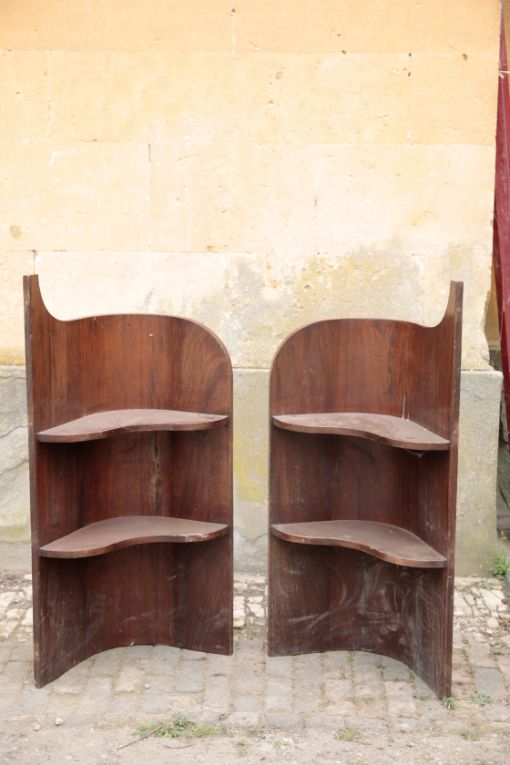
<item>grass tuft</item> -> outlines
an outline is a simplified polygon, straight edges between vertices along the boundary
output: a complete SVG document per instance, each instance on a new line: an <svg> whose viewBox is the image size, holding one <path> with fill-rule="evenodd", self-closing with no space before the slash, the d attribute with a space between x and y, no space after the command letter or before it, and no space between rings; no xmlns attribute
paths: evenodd
<svg viewBox="0 0 510 765"><path fill-rule="evenodd" d="M490 556L490 573L495 577L502 580L506 574L510 573L510 560L507 549L502 543Z"/></svg>
<svg viewBox="0 0 510 765"><path fill-rule="evenodd" d="M138 726L135 731L137 735L146 737L147 736L181 738L199 738L217 735L222 732L219 728L212 726L198 724L190 720L183 715L175 715L171 720L160 723L156 722Z"/></svg>
<svg viewBox="0 0 510 765"><path fill-rule="evenodd" d="M354 729L348 728L344 728L337 731L334 735L334 739L341 741L360 741L360 733Z"/></svg>

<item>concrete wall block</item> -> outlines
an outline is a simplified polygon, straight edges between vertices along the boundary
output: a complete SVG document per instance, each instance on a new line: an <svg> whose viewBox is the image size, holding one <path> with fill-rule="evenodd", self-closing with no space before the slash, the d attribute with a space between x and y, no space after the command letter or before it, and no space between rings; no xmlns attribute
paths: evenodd
<svg viewBox="0 0 510 765"><path fill-rule="evenodd" d="M152 200L151 239L152 249L187 252L264 252L284 249L288 252L314 250L315 241L313 177L315 166L313 149L308 146L289 146L236 144L172 144L155 146L151 154Z"/></svg>
<svg viewBox="0 0 510 765"><path fill-rule="evenodd" d="M271 0L239 0L236 4L235 27L236 51L257 54L270 51L281 51L299 53L319 52L324 53L348 51L358 53L407 51L408 17L406 0L388 0L372 2L369 7L348 0L332 3L325 0L319 0L312 3L305 0L286 0L276 3Z"/></svg>
<svg viewBox="0 0 510 765"><path fill-rule="evenodd" d="M485 55L473 55L460 51L455 55L414 55L409 60L410 84L410 113L409 140L413 143L436 144L480 144L492 146L495 138L496 113L498 80L498 60L495 51Z"/></svg>
<svg viewBox="0 0 510 765"><path fill-rule="evenodd" d="M452 244L470 249L474 246L483 246L487 252L492 250L492 225L494 166L494 148L477 146L359 146L322 146L317 148L316 196L317 202L317 240L319 250L325 252L343 252L359 245L372 247L377 251L393 245L405 253L441 254Z"/></svg>
<svg viewBox="0 0 510 765"><path fill-rule="evenodd" d="M496 488L497 456L500 414L501 373L493 371L485 372L464 371L462 375L459 442L459 459L457 516L456 575L486 575L490 564L489 557L496 545Z"/></svg>
<svg viewBox="0 0 510 765"><path fill-rule="evenodd" d="M234 539L235 565L238 570L265 570L267 555L267 518L269 411L268 393L269 387L269 369L236 369L234 373L234 498L235 530Z"/></svg>
<svg viewBox="0 0 510 765"><path fill-rule="evenodd" d="M435 0L420 0L409 3L408 45L410 51L447 54L453 53L497 53L499 42L500 8L499 0L464 0L460 3L456 2L439 2Z"/></svg>
<svg viewBox="0 0 510 765"><path fill-rule="evenodd" d="M9 540L24 539L28 538L29 518L28 447L26 425L26 397L24 368L13 366L0 366L0 539Z"/></svg>
<svg viewBox="0 0 510 765"><path fill-rule="evenodd" d="M24 322L22 276L34 273L35 256L33 252L13 251L0 253L0 364L24 364Z"/></svg>
<svg viewBox="0 0 510 765"><path fill-rule="evenodd" d="M0 142L0 164L2 168L0 183L0 249L53 249L66 250L74 248L103 250L108 249L147 249L149 196L149 166L148 147L140 144L65 143L61 144L8 142Z"/></svg>
<svg viewBox="0 0 510 765"><path fill-rule="evenodd" d="M499 29L499 3L495 0L465 0L461 3L432 0L376 0L368 6L349 0L333 3L326 0L317 0L311 3L306 0L285 0L275 3L270 0L237 0L235 21L236 50L256 54L266 51L309 52L396 52L418 51L449 54L453 51L472 53L492 53L497 45Z"/></svg>
<svg viewBox="0 0 510 765"><path fill-rule="evenodd" d="M232 47L232 0L187 0L183 3L176 0L149 0L143 3L120 0L89 0L85 2L70 3L65 0L46 0L42 2L21 3L17 0L6 0L1 4L0 47L16 50L82 50L89 51L116 50L120 51L157 50L183 50L230 51Z"/></svg>
<svg viewBox="0 0 510 765"><path fill-rule="evenodd" d="M409 131L409 58L407 54L385 55L326 55L265 54L256 57L211 54L54 52L50 54L51 102L51 136L55 140L178 142L183 140L196 142L289 143L400 143L406 141ZM359 103L360 108L352 109L352 103Z"/></svg>
<svg viewBox="0 0 510 765"><path fill-rule="evenodd" d="M47 52L18 51L0 51L0 102L2 106L2 118L0 122L0 140L43 140L49 137L49 91L47 61Z"/></svg>
<svg viewBox="0 0 510 765"><path fill-rule="evenodd" d="M464 282L462 360L464 369L477 370L489 370L489 354L485 329L485 313L491 281L492 250L483 246L470 248L452 244L444 254L430 254L425 257L425 309L426 323L433 324L440 320L446 304L448 293L447 287L451 279Z"/></svg>

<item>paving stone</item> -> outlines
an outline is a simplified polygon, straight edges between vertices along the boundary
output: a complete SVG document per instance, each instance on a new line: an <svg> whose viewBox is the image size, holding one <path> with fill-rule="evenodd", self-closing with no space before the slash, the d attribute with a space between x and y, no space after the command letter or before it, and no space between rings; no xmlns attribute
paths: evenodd
<svg viewBox="0 0 510 765"><path fill-rule="evenodd" d="M349 652L343 651L337 652L328 652L323 655L323 675L332 674L336 677L337 676L344 677L351 674L352 664Z"/></svg>
<svg viewBox="0 0 510 765"><path fill-rule="evenodd" d="M298 714L294 714L287 712L283 713L273 712L267 712L265 719L266 726L268 729L287 730L298 729L302 728L304 724L304 720L302 716Z"/></svg>
<svg viewBox="0 0 510 765"><path fill-rule="evenodd" d="M203 661L207 659L207 653L201 651L197 651L185 649L181 649L180 653L183 660L190 661Z"/></svg>
<svg viewBox="0 0 510 765"><path fill-rule="evenodd" d="M109 675L117 672L124 656L123 650L117 648L104 651L91 658L90 671L91 675Z"/></svg>
<svg viewBox="0 0 510 765"><path fill-rule="evenodd" d="M241 695L234 697L232 701L234 712L244 712L259 713L262 711L263 703L263 698L259 695L246 695L240 696Z"/></svg>
<svg viewBox="0 0 510 765"><path fill-rule="evenodd" d="M207 669L209 676L229 674L231 670L233 660L231 656L227 656L215 654L211 654L208 658L207 665Z"/></svg>
<svg viewBox="0 0 510 765"><path fill-rule="evenodd" d="M60 718L66 719L75 714L81 704L81 700L80 696L72 695L56 695L52 694L49 698L45 710L47 716L53 719Z"/></svg>
<svg viewBox="0 0 510 765"><path fill-rule="evenodd" d="M354 689L352 681L348 680L335 680L329 679L325 681L323 689L325 701L330 704L337 703L335 704L341 703L345 700L352 700L354 696Z"/></svg>
<svg viewBox="0 0 510 765"><path fill-rule="evenodd" d="M160 692L147 691L139 695L138 708L141 714L145 714L151 717L158 715L163 715L170 716L172 712L172 702L170 697Z"/></svg>
<svg viewBox="0 0 510 765"><path fill-rule="evenodd" d="M390 717L402 717L411 718L416 715L416 706L414 694L414 687L409 683L394 681L385 681L386 698Z"/></svg>
<svg viewBox="0 0 510 765"><path fill-rule="evenodd" d="M287 710L291 707L293 695L292 683L290 678L281 678L268 678L266 688L266 708L271 711L281 710L279 711Z"/></svg>
<svg viewBox="0 0 510 765"><path fill-rule="evenodd" d="M171 663L175 663L180 658L181 654L181 650L177 648L170 646L157 645L153 647L152 656L153 660L164 661Z"/></svg>
<svg viewBox="0 0 510 765"><path fill-rule="evenodd" d="M101 715L108 707L114 703L114 698L112 691L114 677L90 677L87 682L86 687L80 697L80 701L78 709L78 713L84 716L93 715Z"/></svg>
<svg viewBox="0 0 510 765"><path fill-rule="evenodd" d="M248 638L237 643L235 653L237 657L252 658L254 657L260 661L264 655L264 644L262 639L254 638Z"/></svg>
<svg viewBox="0 0 510 765"><path fill-rule="evenodd" d="M68 682L62 681L59 683L54 682L53 692L58 695L77 695L82 692L84 687L83 683L79 683L75 682L74 684Z"/></svg>
<svg viewBox="0 0 510 765"><path fill-rule="evenodd" d="M488 695L494 702L506 696L504 680L502 674L498 669L483 667L475 667L474 674L476 687L478 692Z"/></svg>
<svg viewBox="0 0 510 765"><path fill-rule="evenodd" d="M187 660L180 662L175 681L175 687L178 692L183 693L198 693L202 691L204 687L205 677L205 666L204 662L192 661Z"/></svg>
<svg viewBox="0 0 510 765"><path fill-rule="evenodd" d="M470 641L466 647L466 651L470 665L473 667L477 666L482 667L495 667L495 661L490 649L490 645Z"/></svg>
<svg viewBox="0 0 510 765"><path fill-rule="evenodd" d="M335 702L325 702L322 707L325 713L336 716L353 717L356 715L359 708L352 700L343 698Z"/></svg>
<svg viewBox="0 0 510 765"><path fill-rule="evenodd" d="M216 676L211 678L207 681L204 696L204 704L210 707L219 707L227 709L230 704L231 693L230 686L230 679L226 676Z"/></svg>
<svg viewBox="0 0 510 765"><path fill-rule="evenodd" d="M383 675L385 680L390 681L409 681L411 677L411 673L408 667L404 663L388 657L380 657Z"/></svg>
<svg viewBox="0 0 510 765"><path fill-rule="evenodd" d="M227 727L238 728L249 728L253 729L258 727L261 720L261 716L258 712L242 711L236 710L225 718L225 724Z"/></svg>
<svg viewBox="0 0 510 765"><path fill-rule="evenodd" d="M265 680L262 674L241 675L236 674L234 681L234 688L236 693L241 695L248 694L259 694L263 689Z"/></svg>
<svg viewBox="0 0 510 765"><path fill-rule="evenodd" d="M49 686L39 689L32 684L26 684L16 698L16 708L17 712L25 714L45 714L49 698L51 697L52 691Z"/></svg>
<svg viewBox="0 0 510 765"><path fill-rule="evenodd" d="M120 671L114 686L114 691L117 693L131 693L140 689L144 678L144 672L139 668L132 666L124 666Z"/></svg>
<svg viewBox="0 0 510 765"><path fill-rule="evenodd" d="M288 656L277 657L266 657L266 674L269 676L289 676L292 670L292 657Z"/></svg>
<svg viewBox="0 0 510 765"><path fill-rule="evenodd" d="M294 703L293 705L296 712L307 713L314 712L319 708L321 701L319 694L312 694L308 695L294 694Z"/></svg>

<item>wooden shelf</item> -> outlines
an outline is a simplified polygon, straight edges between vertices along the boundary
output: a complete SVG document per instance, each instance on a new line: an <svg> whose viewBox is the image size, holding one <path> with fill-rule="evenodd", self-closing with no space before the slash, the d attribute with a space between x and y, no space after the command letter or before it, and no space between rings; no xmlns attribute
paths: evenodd
<svg viewBox="0 0 510 765"><path fill-rule="evenodd" d="M44 557L57 558L81 558L97 556L121 548L142 544L162 542L173 543L188 543L208 541L227 534L228 525L179 518L156 516L124 516L108 519L87 525L40 548L40 555Z"/></svg>
<svg viewBox="0 0 510 765"><path fill-rule="evenodd" d="M80 442L108 438L122 433L140 431L185 431L206 430L224 426L228 419L227 415L208 414L182 411L151 409L122 409L95 413L37 432L36 439L42 442L57 443Z"/></svg>
<svg viewBox="0 0 510 765"><path fill-rule="evenodd" d="M286 430L304 433L327 434L335 434L359 437L381 442L396 447L421 451L432 451L449 450L450 442L413 421L389 415L354 412L335 412L333 413L320 413L275 415L271 418L275 426Z"/></svg>
<svg viewBox="0 0 510 765"><path fill-rule="evenodd" d="M357 549L380 559L397 565L418 568L446 568L447 559L411 532L390 524L356 520L334 520L311 522L276 524L271 525L271 532L276 536L290 542L312 545L329 545Z"/></svg>

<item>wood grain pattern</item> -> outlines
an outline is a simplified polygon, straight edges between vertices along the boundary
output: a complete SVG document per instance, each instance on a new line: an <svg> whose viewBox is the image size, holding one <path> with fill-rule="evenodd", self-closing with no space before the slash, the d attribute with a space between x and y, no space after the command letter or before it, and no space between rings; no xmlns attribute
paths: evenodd
<svg viewBox="0 0 510 765"><path fill-rule="evenodd" d="M420 568L444 568L447 563L446 558L409 531L390 524L365 521L336 520L299 523L277 524L271 526L272 534L293 543L344 547L359 550L396 565Z"/></svg>
<svg viewBox="0 0 510 765"><path fill-rule="evenodd" d="M334 413L322 413L275 415L271 419L274 425L283 429L303 433L319 433L352 436L378 441L397 447L423 451L446 450L450 447L448 439L443 438L411 420L384 414L355 412L336 412Z"/></svg>
<svg viewBox="0 0 510 765"><path fill-rule="evenodd" d="M124 433L151 431L185 431L206 430L224 426L228 418L224 415L216 415L200 413L152 409L124 409L90 414L36 433L36 439L41 442L54 443L62 443L81 442L111 437Z"/></svg>
<svg viewBox="0 0 510 765"><path fill-rule="evenodd" d="M37 277L25 277L25 303L33 565L35 678L37 685L44 685L92 654L113 647L140 643L172 645L220 653L231 653L233 640L232 623L232 369L226 349L210 331L195 322L168 316L140 315L97 316L63 322L50 315L44 306ZM126 547L93 557L63 559L44 557L40 549L80 529L118 516L175 518L228 526L228 533L201 544L152 543ZM215 427L204 430L185 430L120 432L111 437L81 442L44 443L35 434L77 419L121 410L149 410L206 414L216 417Z"/></svg>
<svg viewBox="0 0 510 765"><path fill-rule="evenodd" d="M228 525L209 523L180 518L156 516L119 516L87 525L40 548L40 556L54 558L82 558L105 554L116 549L143 544L163 542L170 543L192 543L208 541L224 535L228 532Z"/></svg>
<svg viewBox="0 0 510 765"><path fill-rule="evenodd" d="M450 696L458 429L462 304L462 284L452 283L446 312L441 322L434 328L393 320L347 319L321 321L298 330L284 341L273 360L270 384L270 526L338 521L356 521L390 524L414 535L446 561L442 568L426 568L396 565L364 551L331 545L297 544L269 534L269 616L268 649L271 656L327 650L372 650L404 661L441 696ZM373 439L360 432L340 434L313 427L305 433L279 427L298 415L326 422L331 412L342 416L377 415L378 429L387 417L408 420L444 440L439 449L410 448L407 439L392 445L386 439Z"/></svg>

